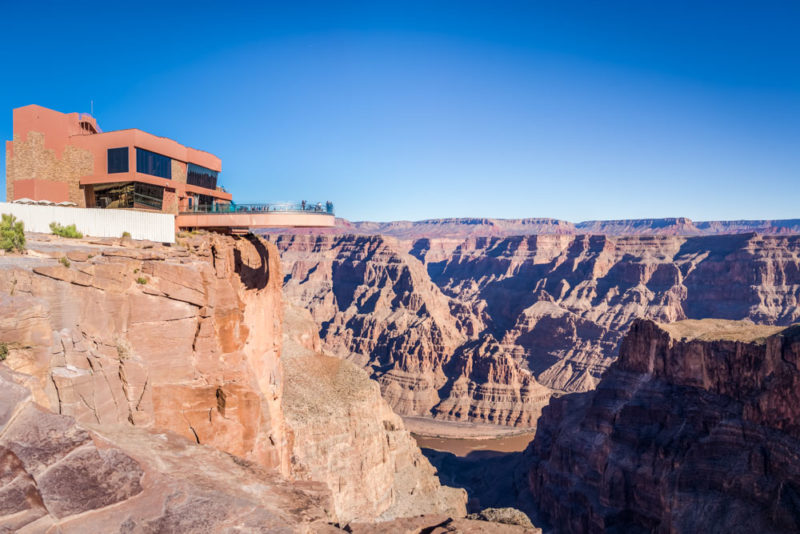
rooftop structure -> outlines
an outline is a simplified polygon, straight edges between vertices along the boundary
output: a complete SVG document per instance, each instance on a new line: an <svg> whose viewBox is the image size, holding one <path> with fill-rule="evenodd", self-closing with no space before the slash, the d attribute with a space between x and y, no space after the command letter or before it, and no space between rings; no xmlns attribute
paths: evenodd
<svg viewBox="0 0 800 534"><path fill-rule="evenodd" d="M233 202L232 195L218 184L222 161L213 154L181 145L175 141L136 129L103 132L92 115L77 113L64 114L34 104L13 110L13 140L6 142L6 195L9 202L20 199L45 200L56 203L71 202L82 208L110 208L157 211L176 215L176 228L200 227L227 230L255 227L311 226L330 226L334 225L333 206L330 202L239 206Z"/></svg>

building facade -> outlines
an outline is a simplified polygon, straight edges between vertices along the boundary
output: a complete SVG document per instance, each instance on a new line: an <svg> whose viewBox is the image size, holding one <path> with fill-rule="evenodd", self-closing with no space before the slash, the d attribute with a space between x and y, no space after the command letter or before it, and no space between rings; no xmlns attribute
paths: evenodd
<svg viewBox="0 0 800 534"><path fill-rule="evenodd" d="M217 184L222 163L219 158L207 152L187 147L167 138L159 137L137 129L102 132L94 118L87 114L75 113L66 114L36 105L30 105L13 110L13 139L6 142L6 197L9 202L20 199L47 200L57 203L67 201L86 208L125 208L173 213L219 210L230 204L233 198Z"/></svg>

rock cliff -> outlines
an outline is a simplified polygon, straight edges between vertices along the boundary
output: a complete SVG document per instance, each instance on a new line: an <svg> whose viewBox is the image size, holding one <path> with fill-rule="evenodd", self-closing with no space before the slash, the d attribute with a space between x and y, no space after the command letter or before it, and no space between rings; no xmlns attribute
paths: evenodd
<svg viewBox="0 0 800 534"><path fill-rule="evenodd" d="M324 481L333 490L333 505L338 519L345 522L378 519L386 520L424 514L446 514L452 517L463 517L466 513L467 496L464 490L441 486L429 461L423 456L414 439L404 428L402 420L381 397L379 386L358 365L342 359L320 354L316 326L306 310L288 307L285 314L284 348L282 358L287 384L284 400L284 412L291 437L292 471L297 479Z"/></svg>
<svg viewBox="0 0 800 534"><path fill-rule="evenodd" d="M460 421L468 420L531 427L553 392L590 391L615 358L624 333L636 318L670 321L705 318L746 319L765 324L787 325L800 319L800 236L762 236L753 233L704 237L665 235L610 236L553 234L505 237L429 238L402 240L381 236L331 235L278 235L270 237L280 250L285 273L285 293L291 301L312 311L325 351L360 363L380 382L384 396L397 413Z"/></svg>
<svg viewBox="0 0 800 534"><path fill-rule="evenodd" d="M666 325L640 319L634 322L622 345L620 356L594 391L570 395L554 400L543 412L535 440L525 454L531 490L542 512L559 532L790 532L800 528L800 326L773 327L721 320L683 321Z"/></svg>
<svg viewBox="0 0 800 534"><path fill-rule="evenodd" d="M800 219L765 220L694 221L685 217L654 219L598 220L575 223L551 218L500 219L494 218L455 218L384 222L354 221L338 218L334 227L326 229L305 229L299 228L268 231L267 233L380 235L406 240L429 238L453 238L462 240L468 237L501 237L550 234L563 235L587 234L617 236L646 235L663 235L696 236L747 233L756 233L774 235L791 235L800 233Z"/></svg>
<svg viewBox="0 0 800 534"><path fill-rule="evenodd" d="M55 413L73 416L77 421L104 424L126 423L162 431L171 431L267 467L277 467L288 474L288 454L280 404L283 385L279 357L281 338L280 262L263 241L209 236L186 241L187 248L47 245L18 261L3 261L0 279L0 338L11 350L6 362L12 369L37 378L32 385L35 400Z"/></svg>
<svg viewBox="0 0 800 534"><path fill-rule="evenodd" d="M12 394L0 400L0 453L11 470L0 476L0 491L12 503L0 509L0 524L33 532L64 531L140 532L190 530L203 524L211 531L324 531L336 528L333 522L386 520L425 513L464 517L466 494L440 485L434 471L381 396L378 385L354 364L316 354L320 344L314 323L290 318L291 327L284 327L280 264L276 247L258 238L202 234L181 236L177 247L145 243L61 239L30 235L28 255L0 257L0 394L13 382Z"/></svg>
<svg viewBox="0 0 800 534"><path fill-rule="evenodd" d="M327 525L330 513L330 492L322 483L291 482L254 464L171 433L155 433L129 425L78 424L71 416L55 414L34 403L29 390L24 385L34 382L28 375L15 374L0 364L0 531L4 533L36 534L43 533L83 534L87 532L119 533L186 532L314 532Z"/></svg>

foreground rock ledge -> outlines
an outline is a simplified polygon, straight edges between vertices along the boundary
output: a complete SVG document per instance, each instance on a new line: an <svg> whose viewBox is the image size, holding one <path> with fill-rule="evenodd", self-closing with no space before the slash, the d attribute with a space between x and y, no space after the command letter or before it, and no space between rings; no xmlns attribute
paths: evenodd
<svg viewBox="0 0 800 534"><path fill-rule="evenodd" d="M71 240L31 235L28 255L0 257L0 339L4 361L0 365L0 532L161 532L172 531L323 532L349 522L368 523L423 514L445 514L445 519L464 516L465 492L440 486L434 471L365 373L350 363L317 354L312 339L309 353L302 323L294 335L285 328L281 292L282 276L275 247L254 236L241 238L202 234L181 236L177 248L142 242ZM308 352L283 355L283 333Z"/></svg>

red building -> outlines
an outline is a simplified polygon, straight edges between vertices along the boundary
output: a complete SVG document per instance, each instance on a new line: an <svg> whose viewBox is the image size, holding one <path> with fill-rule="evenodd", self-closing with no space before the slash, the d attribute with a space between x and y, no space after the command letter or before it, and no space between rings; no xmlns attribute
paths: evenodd
<svg viewBox="0 0 800 534"><path fill-rule="evenodd" d="M234 228L281 226L333 226L332 204L304 202L295 204L238 206L232 203L232 196L217 184L222 161L211 153L184 146L172 140L135 129L102 132L94 118L88 114L74 113L65 114L36 105L29 105L13 110L13 140L6 142L6 197L9 202L23 198L60 202L69 201L80 207L152 210L176 214L176 226Z"/></svg>

